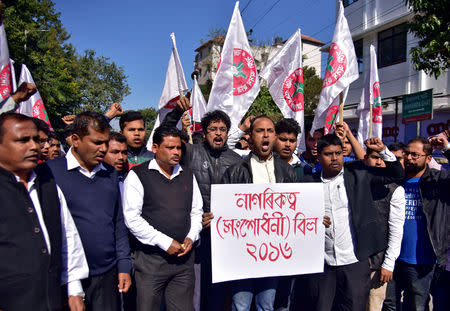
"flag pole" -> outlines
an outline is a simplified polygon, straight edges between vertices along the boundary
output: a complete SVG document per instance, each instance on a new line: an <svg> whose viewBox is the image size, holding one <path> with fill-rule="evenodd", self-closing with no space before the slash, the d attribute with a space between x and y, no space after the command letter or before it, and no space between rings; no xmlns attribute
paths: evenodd
<svg viewBox="0 0 450 311"><path fill-rule="evenodd" d="M343 98L343 94L342 91L339 95L339 121L342 125L343 121L343 111L344 107Z"/></svg>
<svg viewBox="0 0 450 311"><path fill-rule="evenodd" d="M370 125L369 134L369 138L372 138L373 126L373 105L374 104L370 103Z"/></svg>

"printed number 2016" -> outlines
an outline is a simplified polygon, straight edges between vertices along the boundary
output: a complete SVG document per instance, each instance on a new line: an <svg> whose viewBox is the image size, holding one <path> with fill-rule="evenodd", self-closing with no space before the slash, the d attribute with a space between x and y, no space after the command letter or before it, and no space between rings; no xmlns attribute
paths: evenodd
<svg viewBox="0 0 450 311"><path fill-rule="evenodd" d="M263 243L259 246L250 243L246 243L247 248L247 252L253 257L256 262L259 260L262 261L268 260L273 262L278 260L282 258L289 259L292 255L292 248L285 242L284 247L279 243L275 245L271 243Z"/></svg>

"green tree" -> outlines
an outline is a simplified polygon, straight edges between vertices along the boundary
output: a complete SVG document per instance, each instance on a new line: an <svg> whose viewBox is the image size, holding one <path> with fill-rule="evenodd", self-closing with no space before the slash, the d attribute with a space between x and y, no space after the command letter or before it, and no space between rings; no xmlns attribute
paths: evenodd
<svg viewBox="0 0 450 311"><path fill-rule="evenodd" d="M275 103L267 87L265 86L261 86L260 91L258 95L248 110L243 119L250 115L266 115L270 117L275 122L283 117L281 111Z"/></svg>
<svg viewBox="0 0 450 311"><path fill-rule="evenodd" d="M85 51L84 55L78 58L78 73L76 79L78 85L81 91L81 95L78 110L88 110L104 112L111 103L116 102L121 102L125 96L130 94L130 89L126 81L127 77L124 72L123 67L118 67L114 62L110 62L109 58L101 56L96 58L95 51L90 49Z"/></svg>
<svg viewBox="0 0 450 311"><path fill-rule="evenodd" d="M60 13L56 12L52 0L7 0L2 2L3 12L3 19L7 36L10 56L15 62L16 73L20 73L21 64L26 64L30 71L42 97L51 122L54 128L63 128L62 116L89 109L104 112L112 102L121 101L130 91L123 69L107 58L96 56L94 51L88 50L81 56L77 54L72 44L68 43L70 36L60 20Z"/></svg>
<svg viewBox="0 0 450 311"><path fill-rule="evenodd" d="M304 82L304 107L305 115L309 115L313 114L313 110L317 107L320 95L322 89L323 81L316 73L315 68L313 67L304 66L303 70Z"/></svg>
<svg viewBox="0 0 450 311"><path fill-rule="evenodd" d="M406 3L411 9L415 13L414 17L408 24L409 31L413 33L419 40L417 47L412 47L410 51L415 70L422 70L430 76L434 76L436 79L450 68L450 19L449 2L446 0L406 0Z"/></svg>

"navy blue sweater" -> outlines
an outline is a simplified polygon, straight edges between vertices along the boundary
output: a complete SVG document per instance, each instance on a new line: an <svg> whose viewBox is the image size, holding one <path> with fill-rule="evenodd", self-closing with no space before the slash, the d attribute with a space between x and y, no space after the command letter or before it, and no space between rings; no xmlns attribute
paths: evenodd
<svg viewBox="0 0 450 311"><path fill-rule="evenodd" d="M89 178L80 173L77 169L67 170L67 162L65 156L45 163L51 170L66 199L67 204L79 232L83 245L90 271L90 275L99 275L111 269L117 264L118 273L131 273L131 262L128 235L124 222L116 170L111 166L104 164L106 170L99 170L93 178Z"/></svg>

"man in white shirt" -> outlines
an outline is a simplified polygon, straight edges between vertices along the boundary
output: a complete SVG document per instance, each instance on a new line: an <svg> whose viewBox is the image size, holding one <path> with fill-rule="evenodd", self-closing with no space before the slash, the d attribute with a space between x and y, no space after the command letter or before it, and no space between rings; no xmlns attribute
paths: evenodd
<svg viewBox="0 0 450 311"><path fill-rule="evenodd" d="M374 201L375 208L377 208L381 221L380 229L384 234L387 241L387 249L382 251L375 255L369 257L371 271L369 300L367 306L368 310L378 311L382 309L384 298L385 300L387 284L392 280L395 262L400 253L402 237L403 237L403 227L405 219L405 192L403 187L397 184L390 184L386 185L374 185L372 188L372 197ZM379 153L368 148L364 159L364 163L369 166L376 167L386 167L384 162Z"/></svg>
<svg viewBox="0 0 450 311"><path fill-rule="evenodd" d="M303 276L297 280L295 293L302 293L301 297L295 297L294 310L299 309L328 311L334 309L341 310L365 310L369 291L368 285L370 272L368 257L385 249L387 245L386 240L380 229L380 221L371 196L371 189L374 184L387 184L401 181L404 175L403 168L392 153L387 149L379 138L370 138L365 143L367 147L379 153L386 164L386 168L370 167L359 161L348 162L344 163L343 149L341 140L334 134L323 136L318 142L317 147L319 160L323 171L302 177L301 182L322 182L324 187L325 214L331 218L331 226L325 230L325 257L324 272Z"/></svg>
<svg viewBox="0 0 450 311"><path fill-rule="evenodd" d="M0 214L0 251L3 255L0 261L0 310L41 310L45 311L60 310L61 296L61 285L68 284L68 303L71 310L84 310L83 298L84 294L80 280L88 276L89 270L79 235L67 206L64 196L45 167L39 167L35 170L39 156L39 134L30 117L13 113L7 113L0 116L0 199L2 203Z"/></svg>
<svg viewBox="0 0 450 311"><path fill-rule="evenodd" d="M180 133L176 128L162 126L154 131L152 151L155 155L155 159L133 168L129 173L124 184L123 198L125 222L130 231L140 243L136 246L135 259L134 263L137 293L137 310L159 310L164 295L167 310L193 310L194 278L194 256L192 248L194 242L198 240L202 225L202 198L195 177L190 169L181 167L179 163L181 156L181 138Z"/></svg>

